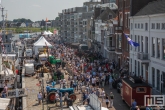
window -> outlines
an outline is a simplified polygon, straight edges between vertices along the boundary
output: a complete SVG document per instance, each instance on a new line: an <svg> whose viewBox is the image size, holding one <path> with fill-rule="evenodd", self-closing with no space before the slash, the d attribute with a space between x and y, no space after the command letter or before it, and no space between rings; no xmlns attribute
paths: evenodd
<svg viewBox="0 0 165 110"><path fill-rule="evenodd" d="M157 38L157 57L160 58L160 38Z"/></svg>
<svg viewBox="0 0 165 110"><path fill-rule="evenodd" d="M151 28L151 29L155 29L155 23L152 23Z"/></svg>
<svg viewBox="0 0 165 110"><path fill-rule="evenodd" d="M146 87L138 87L137 89L136 87L136 92L139 93L146 93Z"/></svg>
<svg viewBox="0 0 165 110"><path fill-rule="evenodd" d="M112 15L107 16L110 18L108 19L112 19Z"/></svg>
<svg viewBox="0 0 165 110"><path fill-rule="evenodd" d="M128 17L126 13L125 16L125 26L128 27Z"/></svg>
<svg viewBox="0 0 165 110"><path fill-rule="evenodd" d="M160 70L157 70L157 90L160 90Z"/></svg>
<svg viewBox="0 0 165 110"><path fill-rule="evenodd" d="M138 76L140 76L140 62L138 61L137 60L138 64Z"/></svg>
<svg viewBox="0 0 165 110"><path fill-rule="evenodd" d="M140 43L140 36L138 36L138 43ZM140 51L140 46L138 46L138 51Z"/></svg>
<svg viewBox="0 0 165 110"><path fill-rule="evenodd" d="M155 38L152 38L152 51L153 49L152 55L154 58L155 54Z"/></svg>
<svg viewBox="0 0 165 110"><path fill-rule="evenodd" d="M143 52L143 47L144 41L143 40L143 36L141 36L141 42L142 40L141 48L141 52Z"/></svg>
<svg viewBox="0 0 165 110"><path fill-rule="evenodd" d="M163 48L162 46L163 51L162 49L163 53L162 51L163 55L163 59L165 60L165 37L163 40L162 38L162 42Z"/></svg>
<svg viewBox="0 0 165 110"><path fill-rule="evenodd" d="M120 35L116 35L116 48L118 48L118 36Z"/></svg>
<svg viewBox="0 0 165 110"><path fill-rule="evenodd" d="M112 37L109 37L109 46L112 47Z"/></svg>
<svg viewBox="0 0 165 110"><path fill-rule="evenodd" d="M120 34L119 36L119 40L118 38L119 42L119 48L120 50L122 46L121 41L122 43L122 38Z"/></svg>
<svg viewBox="0 0 165 110"><path fill-rule="evenodd" d="M145 37L146 41L145 45L146 44L146 46L145 46L146 48L146 53L148 53L148 37Z"/></svg>
<svg viewBox="0 0 165 110"><path fill-rule="evenodd" d="M147 32L148 28L148 23L145 23L145 29Z"/></svg>
<svg viewBox="0 0 165 110"><path fill-rule="evenodd" d="M131 22L131 31L133 28L133 24Z"/></svg>
<svg viewBox="0 0 165 110"><path fill-rule="evenodd" d="M155 87L155 68L152 67L152 86Z"/></svg>
<svg viewBox="0 0 165 110"><path fill-rule="evenodd" d="M130 28L130 21L129 16L130 18L130 13L128 13L128 28Z"/></svg>
<svg viewBox="0 0 165 110"><path fill-rule="evenodd" d="M143 23L141 23L141 29L143 29Z"/></svg>
<svg viewBox="0 0 165 110"><path fill-rule="evenodd" d="M160 29L160 23L157 23L156 25L156 29Z"/></svg>
<svg viewBox="0 0 165 110"><path fill-rule="evenodd" d="M135 22L135 30L137 28L137 24Z"/></svg>
<svg viewBox="0 0 165 110"><path fill-rule="evenodd" d="M165 23L162 23L162 29L165 30Z"/></svg>
<svg viewBox="0 0 165 110"><path fill-rule="evenodd" d="M140 29L140 24L138 22L138 29Z"/></svg>

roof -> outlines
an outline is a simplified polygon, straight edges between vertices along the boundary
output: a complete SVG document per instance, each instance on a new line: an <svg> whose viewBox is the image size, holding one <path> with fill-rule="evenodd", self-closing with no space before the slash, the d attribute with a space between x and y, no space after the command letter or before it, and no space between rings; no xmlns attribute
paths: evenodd
<svg viewBox="0 0 165 110"><path fill-rule="evenodd" d="M0 110L6 110L10 102L10 99L6 98L0 98Z"/></svg>
<svg viewBox="0 0 165 110"><path fill-rule="evenodd" d="M152 88L150 85L142 81L140 78L136 77L130 77L136 82L134 83L129 79L131 78L123 78L122 80L132 87L132 88L139 87L151 87Z"/></svg>
<svg viewBox="0 0 165 110"><path fill-rule="evenodd" d="M41 36L38 41L37 40L34 44L34 46L46 46L47 43L47 46L53 46L42 36Z"/></svg>
<svg viewBox="0 0 165 110"><path fill-rule="evenodd" d="M112 17L116 17L116 15L110 8L106 7L104 11L99 15L97 19L106 20L108 20L109 19L107 15L111 13Z"/></svg>
<svg viewBox="0 0 165 110"><path fill-rule="evenodd" d="M11 76L9 75L14 75L13 71L7 68L5 69L4 70L0 72L0 75Z"/></svg>
<svg viewBox="0 0 165 110"><path fill-rule="evenodd" d="M134 15L136 16L147 15L158 14L165 13L165 0L159 0L151 2L143 8L136 14Z"/></svg>

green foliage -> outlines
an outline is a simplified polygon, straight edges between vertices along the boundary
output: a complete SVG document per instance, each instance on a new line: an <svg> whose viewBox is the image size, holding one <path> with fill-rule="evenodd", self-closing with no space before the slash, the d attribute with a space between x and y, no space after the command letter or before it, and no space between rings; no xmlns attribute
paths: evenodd
<svg viewBox="0 0 165 110"><path fill-rule="evenodd" d="M18 22L23 23L21 22L27 23L31 23L33 22L29 19L21 18L17 19L14 19L13 21L14 23Z"/></svg>
<svg viewBox="0 0 165 110"><path fill-rule="evenodd" d="M15 33L23 33L25 31L30 31L31 33L34 32L41 32L41 28L32 28L34 27L29 28L17 27L15 28L6 28L6 30L12 30L14 34Z"/></svg>

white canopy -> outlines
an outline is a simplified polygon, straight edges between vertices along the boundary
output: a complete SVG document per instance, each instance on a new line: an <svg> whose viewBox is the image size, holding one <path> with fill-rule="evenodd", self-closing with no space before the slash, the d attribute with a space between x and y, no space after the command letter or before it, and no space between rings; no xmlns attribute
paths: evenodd
<svg viewBox="0 0 165 110"><path fill-rule="evenodd" d="M4 75L9 76L14 75L13 71L7 68L6 69L0 72L0 75Z"/></svg>
<svg viewBox="0 0 165 110"><path fill-rule="evenodd" d="M49 35L54 34L52 32L48 31L48 34L51 34Z"/></svg>
<svg viewBox="0 0 165 110"><path fill-rule="evenodd" d="M47 57L48 56L46 52L46 54L42 53L44 54L39 55L39 57ZM50 53L49 56L52 56Z"/></svg>
<svg viewBox="0 0 165 110"><path fill-rule="evenodd" d="M42 36L41 36L38 41L34 43L34 46L46 46L47 43L47 46L53 46Z"/></svg>
<svg viewBox="0 0 165 110"><path fill-rule="evenodd" d="M43 35L48 35L49 33L45 31L44 31Z"/></svg>
<svg viewBox="0 0 165 110"><path fill-rule="evenodd" d="M6 110L10 102L10 99L6 98L0 98L0 110Z"/></svg>

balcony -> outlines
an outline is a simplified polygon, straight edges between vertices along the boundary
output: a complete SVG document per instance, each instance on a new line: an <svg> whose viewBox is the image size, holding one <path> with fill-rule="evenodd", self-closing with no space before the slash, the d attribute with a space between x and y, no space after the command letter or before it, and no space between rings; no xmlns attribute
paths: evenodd
<svg viewBox="0 0 165 110"><path fill-rule="evenodd" d="M149 63L149 54L147 53L138 52L137 55L137 59L141 61L143 63Z"/></svg>
<svg viewBox="0 0 165 110"><path fill-rule="evenodd" d="M111 46L113 47L107 47L107 50L110 51L115 51L115 46Z"/></svg>
<svg viewBox="0 0 165 110"><path fill-rule="evenodd" d="M115 26L115 31L120 32L122 32L123 31L122 26L117 26L116 28Z"/></svg>
<svg viewBox="0 0 165 110"><path fill-rule="evenodd" d="M116 50L115 48L115 53L118 54L122 54L122 49L117 48Z"/></svg>

